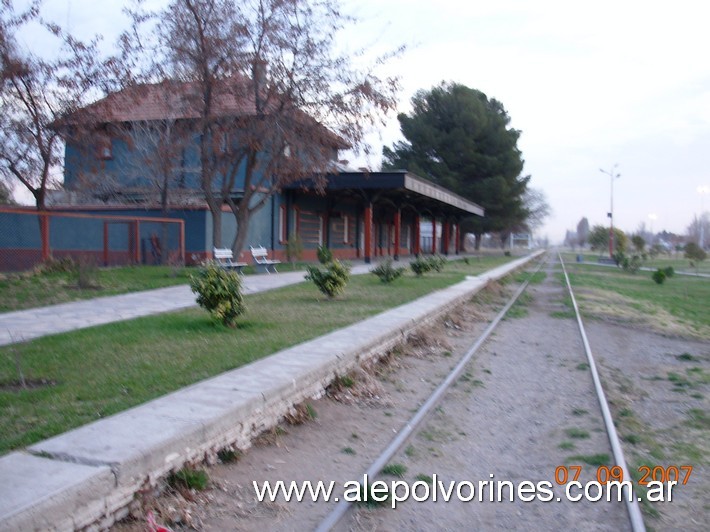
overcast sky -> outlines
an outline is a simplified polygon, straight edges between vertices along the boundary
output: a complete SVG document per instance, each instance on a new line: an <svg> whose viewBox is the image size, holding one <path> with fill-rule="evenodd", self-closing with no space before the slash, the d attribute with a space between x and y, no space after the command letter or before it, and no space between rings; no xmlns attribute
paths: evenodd
<svg viewBox="0 0 710 532"><path fill-rule="evenodd" d="M710 210L710 195L700 196L698 186L710 186L710 30L710 4L702 0L676 0L670 3L651 0L597 0L593 3L556 0L343 0L347 10L361 19L356 30L346 33L347 46L387 50L406 43L408 51L387 67L402 78L401 112L409 112L411 96L419 89L429 89L442 81L454 81L479 90L503 103L515 128L523 131L519 144L525 160L524 174L532 174L531 185L544 191L554 212L539 233L557 242L585 215L592 224L606 224L610 201L610 177L600 172L600 168L610 171L615 163L621 176L614 184L614 224L631 233L642 223L682 234L701 209ZM121 0L45 0L47 14L82 37L101 32L110 43L122 28ZM370 137L377 153L400 137L395 115L389 126ZM373 158L367 163L376 168L380 158ZM27 46L40 46L28 38ZM167 0L152 0L159 5Z"/></svg>

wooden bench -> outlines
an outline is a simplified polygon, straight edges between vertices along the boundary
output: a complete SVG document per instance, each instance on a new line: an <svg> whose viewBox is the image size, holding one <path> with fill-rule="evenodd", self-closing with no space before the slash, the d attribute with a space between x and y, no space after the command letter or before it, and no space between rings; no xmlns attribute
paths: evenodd
<svg viewBox="0 0 710 532"><path fill-rule="evenodd" d="M233 269L241 274L244 267L248 265L246 262L233 262L233 251L229 248L213 248L213 257L216 263L223 268L228 269Z"/></svg>
<svg viewBox="0 0 710 532"><path fill-rule="evenodd" d="M250 246L251 253L257 268L266 271L267 273L271 273L270 268L274 273L278 273L275 266L276 265L282 262L278 260L272 260L268 258L268 252L266 248L262 246L254 247L255 246Z"/></svg>

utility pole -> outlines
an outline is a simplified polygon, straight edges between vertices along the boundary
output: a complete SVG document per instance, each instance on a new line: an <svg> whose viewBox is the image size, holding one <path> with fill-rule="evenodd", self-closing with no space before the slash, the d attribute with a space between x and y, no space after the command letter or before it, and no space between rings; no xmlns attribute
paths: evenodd
<svg viewBox="0 0 710 532"><path fill-rule="evenodd" d="M609 252L610 258L613 258L614 251L613 210L614 203L613 202L613 189L614 181L622 175L615 171L618 165L619 164L615 164L609 172L603 169L600 169L600 172L610 176L611 190L610 210L608 214L610 221L609 246Z"/></svg>

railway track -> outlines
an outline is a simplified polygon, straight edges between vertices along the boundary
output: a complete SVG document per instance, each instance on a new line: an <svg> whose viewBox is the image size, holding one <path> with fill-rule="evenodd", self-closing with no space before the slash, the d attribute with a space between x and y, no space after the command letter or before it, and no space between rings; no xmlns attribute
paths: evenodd
<svg viewBox="0 0 710 532"><path fill-rule="evenodd" d="M653 462L648 439L654 426L663 437L672 432L679 442L702 442L694 432L682 435L684 411L702 401L700 384L686 395L677 393L675 381L664 384L655 377L666 371L698 373L706 357L704 344L681 343L598 321L588 323L589 337L585 334L559 257L546 257L511 298L515 284L495 285L445 316L440 323L420 329L393 355L372 367L355 371L325 397L304 404L317 415L300 425L285 424L264 435L236 463L215 465L209 472L214 488L189 506L182 520L197 530L463 530L645 530L636 500L609 501L580 497L589 484L629 478L629 467L614 449L620 447L609 412L609 406L597 392L600 377L613 406L632 468ZM703 460L667 452L665 470L687 463L696 465L692 483L680 488L671 505L644 507L650 525L667 529L677 523L687 530L705 530ZM352 481L367 484L378 482L409 484L412 497L400 502L389 496L381 506L345 503L345 489ZM329 497L285 498L285 492L267 501L257 494L267 482L299 485L321 483L333 486ZM438 482L447 489L452 483L467 488L448 499L431 497ZM153 506L160 515L169 516L185 502L178 497ZM527 482L533 493L516 491L514 500L509 500L508 483L516 490ZM568 499L566 489L579 481L575 501ZM427 497L414 498L423 483L432 488ZM548 498L537 497L545 490L534 490L546 481L550 488ZM135 532L144 528L127 524L116 530ZM502 487L503 497L493 501L493 486ZM630 442L629 434L636 434L641 444ZM665 416L656 425L651 413ZM586 353L589 346L597 352L597 359ZM663 450L673 450L673 440Z"/></svg>
<svg viewBox="0 0 710 532"><path fill-rule="evenodd" d="M559 254L557 258L564 277L565 294L555 294L552 301L547 301L548 305L561 295L571 301L578 332L577 344L574 353L565 353L565 356L571 355L570 364L578 363L574 367L577 372L571 376L572 384L582 386L559 386L563 390L571 390L572 397L558 397L559 402L575 405L572 415L589 415L601 419L605 438L600 438L602 431L600 427L595 427L596 439L595 447L602 450L597 456L604 455L604 446L612 452L607 464L592 466L583 463L584 457L577 457L568 462L563 457L565 453L555 449L551 454L561 457L558 462L552 462L548 470L547 479L556 495L561 488L569 486L572 481L577 481L582 468L586 468L592 484L596 476L597 483L602 484L609 480L632 480L614 424L590 344L562 258ZM364 473L362 478L373 479L382 478L383 469L395 459L402 456L405 445L416 440L417 435L437 411L448 411L450 402L454 402L454 411L461 411L461 405L457 404L467 398L452 398L451 388L470 372L472 361L479 352L486 349L496 357L496 350L506 351L494 334L510 322L505 321L511 310L531 289L530 281L536 278L544 266L547 286L555 283L549 276L555 273L552 261L543 259L537 268L510 298L503 308L466 352L459 362L423 404L414 414ZM372 528L398 529L404 527L421 527L424 523L419 519L426 518L426 513L414 512L409 515L401 515L401 509L391 512L384 510L377 512L378 518L366 517L362 523L362 517L352 516L359 511L353 511L355 504L341 499L334 508L320 523L316 530L322 532L335 529ZM626 528L635 532L646 531L636 494L629 498L628 493L623 499L623 510L612 502L610 507L603 510L601 518L609 522L609 529ZM577 520L574 510L562 512L564 518L560 525L561 529L568 528L571 523L579 529L603 529L602 523L589 521L588 513L582 512ZM529 331L529 338L519 337L520 343L533 342L540 352L550 348L550 344L536 338L535 331ZM526 529L530 527L525 514L526 508L520 506L518 523L510 522L504 527ZM567 429L566 434L573 438L582 439L586 431ZM586 388L586 398L583 402L586 408L579 407L580 402L577 390ZM539 500L553 506L555 502L563 502L562 497L557 497ZM509 433L503 434L492 431L489 436L498 439L511 438ZM533 483L540 482L541 478L534 478L534 472L529 470L527 479ZM445 520L444 528L451 528L456 525L456 518L447 522L449 515ZM397 494L394 482L385 503L392 501L392 493ZM560 371L559 382L566 378L570 379L569 371ZM563 441L559 447L571 449L576 444ZM547 373L554 373L555 367L547 369L539 366L538 370ZM479 507L460 510L463 516L467 511L474 512L483 507ZM560 431L559 427L554 427L547 431L548 436ZM420 482L436 482L435 477L426 479L420 475ZM432 520L428 525L437 520L436 511L427 516ZM457 447L462 455L465 451L467 445L464 443ZM487 527L485 519L476 523L477 527ZM597 400L594 406L588 389L593 389L593 397ZM471 483L472 491L464 493L473 496L476 483ZM527 453L524 447L516 450L518 455ZM449 508L444 513L456 514L457 510ZM430 463L434 470L438 467L434 458ZM489 375L498 371L483 368ZM486 445L485 438L478 441L478 445ZM568 329L570 320L561 321ZM493 479L495 474L492 470L487 477ZM452 447L445 452L457 454ZM506 464L505 458L501 459L497 464ZM451 485L445 482L440 485L444 488ZM466 468L462 467L459 473L463 474ZM611 520L604 513L613 515ZM554 409L550 409L550 414L554 416ZM410 443L407 452L414 447ZM550 515L560 514L553 510ZM432 491L437 487L432 483ZM458 524L467 523L465 519ZM478 487L482 491L480 481ZM598 415L593 412L596 408ZM470 520L469 525L475 524ZM580 374L583 369L585 375ZM519 429L526 430L525 426ZM481 475L485 481L486 476Z"/></svg>

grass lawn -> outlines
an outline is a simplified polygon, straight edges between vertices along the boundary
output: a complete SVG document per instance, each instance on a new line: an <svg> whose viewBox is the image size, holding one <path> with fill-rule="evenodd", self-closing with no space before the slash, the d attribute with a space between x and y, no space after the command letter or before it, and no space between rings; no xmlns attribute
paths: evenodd
<svg viewBox="0 0 710 532"><path fill-rule="evenodd" d="M191 272L190 268L174 268L167 266L127 266L129 267L100 268L96 270L96 285L100 288L78 289L76 275L69 272L28 273L18 274L0 274L0 312L18 310L97 297L158 288L187 283Z"/></svg>
<svg viewBox="0 0 710 532"><path fill-rule="evenodd" d="M660 255L655 258L650 258L643 263L643 267L654 268L664 268L671 266L678 272L699 273L710 274L710 260L708 259L697 264L697 272L695 267L691 267L688 259L684 258L682 252L678 252L670 256L664 255ZM585 263L596 264L600 255L598 252L592 252L586 250L578 252L563 252L562 255L566 263L572 263L576 261L577 255L581 254L584 258ZM608 252L604 252L601 256L608 258ZM627 255L633 255L633 252L628 252Z"/></svg>
<svg viewBox="0 0 710 532"><path fill-rule="evenodd" d="M651 273L643 271L633 274L618 269L592 265L567 263L573 288L580 289L580 297L582 301L582 310L594 316L611 318L612 320L646 323L663 332L702 338L710 338L710 279L675 275L660 286L651 279Z"/></svg>
<svg viewBox="0 0 710 532"><path fill-rule="evenodd" d="M268 292L246 296L247 310L236 329L226 329L213 323L206 312L198 308L126 321L38 339L27 343L0 348L0 384L0 421L0 453L25 446L97 419L105 417L200 380L240 366L290 346L324 334L460 281L467 275L474 275L509 261L510 257L488 257L478 260L450 262L441 273L431 273L416 279L411 272L389 285L383 284L373 275L353 275L343 297L335 300L326 300L312 283L303 283ZM18 379L16 360L19 360L26 379L52 381L53 385L21 390L10 388L7 383Z"/></svg>

